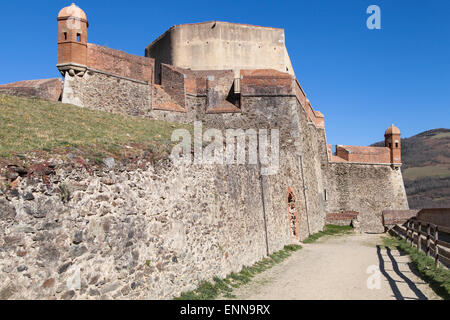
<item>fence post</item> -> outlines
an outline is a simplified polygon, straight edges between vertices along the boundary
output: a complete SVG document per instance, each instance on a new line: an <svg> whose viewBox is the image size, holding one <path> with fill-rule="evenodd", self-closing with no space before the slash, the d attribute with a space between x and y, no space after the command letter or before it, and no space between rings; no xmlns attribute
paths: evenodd
<svg viewBox="0 0 450 320"><path fill-rule="evenodd" d="M409 236L409 223L411 222L407 221L406 226L406 241L408 244Z"/></svg>
<svg viewBox="0 0 450 320"><path fill-rule="evenodd" d="M410 246L412 243L412 221L410 221L408 226L409 236Z"/></svg>
<svg viewBox="0 0 450 320"><path fill-rule="evenodd" d="M439 237L438 230L438 226L435 226L435 230L434 234L435 240L434 242L435 246L435 266L438 267L439 265L439 252L438 241Z"/></svg>
<svg viewBox="0 0 450 320"><path fill-rule="evenodd" d="M415 221L413 224L413 243L414 241L414 235L416 232L416 225L417 225ZM416 242L416 248L418 248L418 242Z"/></svg>
<svg viewBox="0 0 450 320"><path fill-rule="evenodd" d="M426 253L428 257L430 254L430 249L431 233L431 227L429 223L427 226L427 236Z"/></svg>
<svg viewBox="0 0 450 320"><path fill-rule="evenodd" d="M406 230L405 239L407 243L408 241L408 226L409 222L407 220L406 225Z"/></svg>
<svg viewBox="0 0 450 320"><path fill-rule="evenodd" d="M421 239L422 225L420 221L418 224L418 237L417 246L419 253L421 250Z"/></svg>
<svg viewBox="0 0 450 320"><path fill-rule="evenodd" d="M411 245L413 248L414 244L414 228L415 224L413 220L411 223Z"/></svg>

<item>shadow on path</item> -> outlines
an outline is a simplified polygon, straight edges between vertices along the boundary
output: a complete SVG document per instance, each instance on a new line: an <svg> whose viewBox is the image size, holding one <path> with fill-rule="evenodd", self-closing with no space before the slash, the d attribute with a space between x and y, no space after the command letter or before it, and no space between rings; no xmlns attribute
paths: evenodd
<svg viewBox="0 0 450 320"><path fill-rule="evenodd" d="M390 248L385 249L390 260L385 261L383 256L381 252L381 246L377 246L377 253L379 261L379 268L381 273L387 280L391 288L396 299L399 300L412 299L410 298L405 298L401 292L397 284L398 282L402 283L402 282L406 283L411 290L416 296L420 300L428 300L428 298L417 288L416 284L403 273L399 268L398 263L392 253ZM404 281L395 281L387 271L385 267L386 262L392 262L393 271ZM413 273L411 269L409 272Z"/></svg>
<svg viewBox="0 0 450 320"><path fill-rule="evenodd" d="M387 253L392 263L393 268L397 275L401 277L408 285L409 287L414 293L418 298L420 300L428 300L428 298L417 288L416 284L412 281L399 270L398 264L392 254L390 248L387 248Z"/></svg>
<svg viewBox="0 0 450 320"><path fill-rule="evenodd" d="M379 261L379 267L380 271L386 279L387 279L397 301L398 300L404 300L404 298L399 289L397 285L395 280L388 274L385 268L385 262L383 257L381 253L381 248L378 244L377 249L377 253Z"/></svg>

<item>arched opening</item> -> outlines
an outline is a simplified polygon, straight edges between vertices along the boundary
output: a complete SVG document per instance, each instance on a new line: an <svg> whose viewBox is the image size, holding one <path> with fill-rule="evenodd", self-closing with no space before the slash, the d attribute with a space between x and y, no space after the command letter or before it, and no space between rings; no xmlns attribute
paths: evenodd
<svg viewBox="0 0 450 320"><path fill-rule="evenodd" d="M299 223L297 210L296 205L296 201L295 196L292 189L290 188L289 187L288 192L287 200L288 208L289 228L291 236L291 237L295 237L298 238L299 236Z"/></svg>

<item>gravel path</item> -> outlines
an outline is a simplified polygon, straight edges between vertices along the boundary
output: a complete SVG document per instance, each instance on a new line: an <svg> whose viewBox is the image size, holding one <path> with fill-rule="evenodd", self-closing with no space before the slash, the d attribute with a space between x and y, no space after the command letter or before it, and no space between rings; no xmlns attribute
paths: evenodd
<svg viewBox="0 0 450 320"><path fill-rule="evenodd" d="M418 277L414 272L408 256L401 256L397 250L386 250L382 245L382 239L386 235L368 234L352 234L332 237L325 237L312 244L302 244L303 248L282 263L265 272L254 277L252 282L235 290L233 294L237 299L248 300L359 300L395 300L440 299L425 282ZM369 290L368 283L376 287ZM380 288L376 288L378 282Z"/></svg>

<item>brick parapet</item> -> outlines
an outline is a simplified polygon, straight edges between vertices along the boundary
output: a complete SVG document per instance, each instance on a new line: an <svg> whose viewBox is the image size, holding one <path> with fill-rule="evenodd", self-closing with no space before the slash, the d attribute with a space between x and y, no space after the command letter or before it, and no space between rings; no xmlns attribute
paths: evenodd
<svg viewBox="0 0 450 320"><path fill-rule="evenodd" d="M390 156L390 152L389 148L381 147L372 147L350 146L344 146L338 145L336 149L336 154L331 156L331 161L334 162L362 163L377 164L384 164L391 165Z"/></svg>
<svg viewBox="0 0 450 320"><path fill-rule="evenodd" d="M154 59L129 54L122 51L100 46L88 42L87 67L98 70L103 71L120 76L128 78L153 83Z"/></svg>

